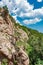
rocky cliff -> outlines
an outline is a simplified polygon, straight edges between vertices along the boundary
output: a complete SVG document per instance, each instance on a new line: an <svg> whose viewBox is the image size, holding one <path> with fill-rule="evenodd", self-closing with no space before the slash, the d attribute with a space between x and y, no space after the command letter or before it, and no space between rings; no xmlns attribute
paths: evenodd
<svg viewBox="0 0 43 65"><path fill-rule="evenodd" d="M5 12L7 11L3 8L1 8L0 13L0 65L29 65L29 58L26 52L25 51L24 47L21 45L22 46L17 46L16 42L17 44L17 40L18 42L19 40L23 42L24 41L28 40L28 36L27 36L26 32L25 32L21 29L20 29L17 27L15 28L14 24L10 18L9 14ZM17 31L17 29L18 29L18 30ZM17 35L17 33L18 33L18 34ZM19 35L19 36L18 37L18 35Z"/></svg>

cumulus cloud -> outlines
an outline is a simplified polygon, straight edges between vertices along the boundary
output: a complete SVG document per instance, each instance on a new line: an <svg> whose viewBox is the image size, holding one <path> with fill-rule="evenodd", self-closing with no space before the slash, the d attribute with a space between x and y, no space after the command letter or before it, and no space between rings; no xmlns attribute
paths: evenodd
<svg viewBox="0 0 43 65"><path fill-rule="evenodd" d="M16 4L17 9L15 11L15 7L12 11L17 14L18 17L21 13L21 12L26 13L30 11L34 8L34 6L29 4L27 1L28 0L20 0L20 3L18 4Z"/></svg>
<svg viewBox="0 0 43 65"><path fill-rule="evenodd" d="M37 2L42 2L42 0L37 0Z"/></svg>
<svg viewBox="0 0 43 65"><path fill-rule="evenodd" d="M35 18L34 19L26 20L22 21L25 22L23 23L28 25L29 24L34 24L41 21L41 19Z"/></svg>
<svg viewBox="0 0 43 65"><path fill-rule="evenodd" d="M23 13L23 11L20 15L20 17L24 17L33 18L37 18L35 17L42 18L43 16L43 7L38 9L32 10L29 12Z"/></svg>
<svg viewBox="0 0 43 65"><path fill-rule="evenodd" d="M13 14L16 14L14 16L12 14L13 18L15 18L16 21L18 21L20 23L20 21L18 21L17 17L24 18L23 22L26 24L27 21L27 24L32 24L32 23L35 24L37 22L41 21L43 19L43 7L39 8L39 9L34 9L34 5L32 5L29 2L27 2L27 0L7 0L5 1L5 0L0 1L0 6L4 6L4 5L7 5L8 9L9 9L9 12L10 14L13 13ZM25 18L30 18L29 20L25 19ZM38 1L39 1L39 0ZM41 1L41 0L40 0ZM34 9L34 10L33 9Z"/></svg>
<svg viewBox="0 0 43 65"><path fill-rule="evenodd" d="M1 8L3 6L3 2L1 0L0 4Z"/></svg>

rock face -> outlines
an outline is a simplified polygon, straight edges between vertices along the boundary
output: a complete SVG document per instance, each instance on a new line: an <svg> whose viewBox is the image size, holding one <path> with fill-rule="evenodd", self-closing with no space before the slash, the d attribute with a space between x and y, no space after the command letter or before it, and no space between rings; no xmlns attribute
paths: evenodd
<svg viewBox="0 0 43 65"><path fill-rule="evenodd" d="M20 37L21 41L25 41L25 43L28 39L28 37L26 33L26 32L21 29L18 29L17 31L20 35Z"/></svg>
<svg viewBox="0 0 43 65"><path fill-rule="evenodd" d="M29 60L28 56L21 47L18 53L18 56L16 56L20 58L18 60L20 64L21 65L21 64L25 65L29 65Z"/></svg>
<svg viewBox="0 0 43 65"><path fill-rule="evenodd" d="M14 36L13 23L12 24L10 17L9 19L9 15L6 16L6 21L0 14L0 65L3 63L1 62L3 58L4 58L6 57L9 61L8 65L29 65L29 60L28 56L22 48L19 48L19 51L18 48L16 45L16 40ZM3 9L1 13L5 13L3 11ZM24 33L22 36L24 35L26 37ZM17 61L16 63L14 62ZM28 37L27 38L28 40ZM1 57L1 55L2 55L2 56ZM4 57L3 57L3 56L4 56Z"/></svg>

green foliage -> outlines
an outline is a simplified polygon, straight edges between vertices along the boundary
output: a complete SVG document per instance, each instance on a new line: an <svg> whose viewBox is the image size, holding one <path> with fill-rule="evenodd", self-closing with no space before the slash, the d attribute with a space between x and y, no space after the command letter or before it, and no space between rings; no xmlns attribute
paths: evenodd
<svg viewBox="0 0 43 65"><path fill-rule="evenodd" d="M8 59L3 59L2 61L2 65L8 65L7 60Z"/></svg>
<svg viewBox="0 0 43 65"><path fill-rule="evenodd" d="M43 65L43 61L38 58L36 64L34 65Z"/></svg>
<svg viewBox="0 0 43 65"><path fill-rule="evenodd" d="M15 59L14 61L14 65L17 65L17 61Z"/></svg>
<svg viewBox="0 0 43 65"><path fill-rule="evenodd" d="M28 44L31 44L29 45L33 47L32 51L28 54L30 58L30 63L31 65L35 65L35 62L36 64L39 57L42 62L43 58L43 43L42 36L38 35L40 36L36 35L38 34L34 35L36 33L32 34L31 34L28 41ZM37 63L37 65L38 65L38 64ZM41 64L40 63L40 65L41 65Z"/></svg>
<svg viewBox="0 0 43 65"><path fill-rule="evenodd" d="M7 13L9 12L7 7L6 5L2 8L6 11L4 12Z"/></svg>

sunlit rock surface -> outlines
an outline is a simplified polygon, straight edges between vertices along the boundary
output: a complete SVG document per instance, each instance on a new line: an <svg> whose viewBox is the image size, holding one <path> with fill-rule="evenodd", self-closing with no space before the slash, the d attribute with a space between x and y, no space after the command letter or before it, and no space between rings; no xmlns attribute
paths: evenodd
<svg viewBox="0 0 43 65"><path fill-rule="evenodd" d="M2 8L2 11L0 12L0 65L2 65L2 61L5 58L8 60L8 65L15 65L15 63L16 63L16 65L29 65L29 59L28 56L22 48L19 47L19 50L18 50L18 47L16 46L16 37L14 37L15 35L14 35L14 28L13 28L13 24L9 16L9 14L7 16L5 15L6 19L3 16L1 16L1 14L3 15L5 11ZM22 29L20 29L17 31L19 34L22 34L20 36L21 41L22 39L25 40L25 39L28 40L28 37L27 34ZM21 31L23 31L21 32ZM16 61L16 62L15 61Z"/></svg>

